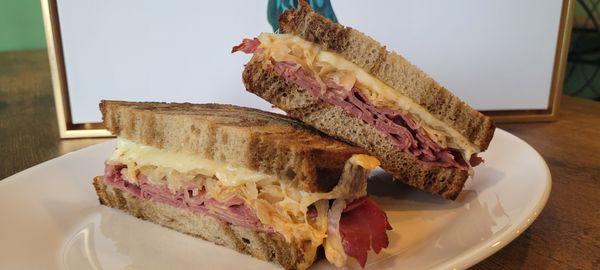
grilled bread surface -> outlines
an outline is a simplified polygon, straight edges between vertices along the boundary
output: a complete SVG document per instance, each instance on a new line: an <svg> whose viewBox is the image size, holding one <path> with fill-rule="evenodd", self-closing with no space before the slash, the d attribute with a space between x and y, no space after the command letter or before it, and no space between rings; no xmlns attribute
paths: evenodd
<svg viewBox="0 0 600 270"><path fill-rule="evenodd" d="M456 199L469 175L467 171L454 168L445 168L433 166L420 162L411 154L398 150L396 146L389 142L388 138L372 126L349 114L341 108L322 101L295 84L287 81L266 64L265 66L257 56L247 64L243 74L243 80L247 89L285 111L291 116L300 120L332 136L365 149L381 161L381 167L391 174L397 179L417 188L436 194L448 199Z"/></svg>
<svg viewBox="0 0 600 270"><path fill-rule="evenodd" d="M313 263L316 257L315 252L309 252L310 242L304 243L288 243L283 236L273 233L258 232L242 227L230 224L207 215L202 215L148 199L141 199L121 190L112 188L104 183L101 176L94 178L93 183L101 204L124 211L138 218L152 222L174 230L224 246L242 253L251 255L259 259L277 263L286 269L305 269Z"/></svg>
<svg viewBox="0 0 600 270"><path fill-rule="evenodd" d="M282 181L287 181L303 190L311 192L328 192L337 184L346 162L353 154L367 153L364 150L333 139L286 116L238 106L213 104L192 104L108 101L104 100L100 104L105 127L115 135L135 142L171 151L181 151L197 155L207 159L223 162L235 167L241 167L276 176Z"/></svg>
<svg viewBox="0 0 600 270"><path fill-rule="evenodd" d="M287 10L279 17L280 32L286 34L293 34L318 45L323 49L338 54L362 68L375 77L427 109L434 116L456 130L482 151L487 148L492 138L495 127L492 120L471 107L450 92L417 67L401 56L391 51L374 39L354 29L333 22L312 10L306 2L300 1L299 8Z"/></svg>

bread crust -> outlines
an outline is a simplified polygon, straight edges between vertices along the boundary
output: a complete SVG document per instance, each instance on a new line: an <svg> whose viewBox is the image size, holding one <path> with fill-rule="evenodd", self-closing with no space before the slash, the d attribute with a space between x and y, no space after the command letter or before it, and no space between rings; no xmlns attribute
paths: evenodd
<svg viewBox="0 0 600 270"><path fill-rule="evenodd" d="M138 218L152 222L171 229L227 247L241 253L247 254L262 260L278 263L286 269L305 269L313 263L316 258L316 252L307 247L311 243L288 243L281 235L274 233L257 232L243 227L233 225L209 216L196 214L189 211L147 199L140 199L118 189L114 189L103 182L103 176L94 177L93 184L101 204L110 207L122 210Z"/></svg>
<svg viewBox="0 0 600 270"><path fill-rule="evenodd" d="M364 150L333 139L297 121L285 116L253 109L230 105L210 104L131 102L102 100L100 106L105 127L115 135L143 144L171 151L182 151L199 155L207 159L223 162L235 167L242 167L276 176L282 181L286 181L300 189L311 192L328 192L337 184L346 162L353 154L365 154Z"/></svg>
<svg viewBox="0 0 600 270"><path fill-rule="evenodd" d="M351 115L339 107L326 103L315 97L297 85L289 82L275 72L270 65L264 65L259 56L254 56L244 69L242 77L247 90L261 97L286 112L290 115L327 134L365 149L381 161L381 167L394 176L394 178L417 188L436 194L448 199L456 199L469 175L467 171L454 168L444 168L427 164L418 160L411 154L398 150L396 146L390 143L387 137L370 125Z"/></svg>
<svg viewBox="0 0 600 270"><path fill-rule="evenodd" d="M292 34L319 45L322 49L336 53L364 69L369 73L422 106L439 119L459 132L482 151L486 150L493 136L495 126L492 120L471 107L450 92L417 67L401 56L391 51L374 39L354 29L333 22L312 10L306 2L302 1L298 8L288 10L279 17L280 33Z"/></svg>

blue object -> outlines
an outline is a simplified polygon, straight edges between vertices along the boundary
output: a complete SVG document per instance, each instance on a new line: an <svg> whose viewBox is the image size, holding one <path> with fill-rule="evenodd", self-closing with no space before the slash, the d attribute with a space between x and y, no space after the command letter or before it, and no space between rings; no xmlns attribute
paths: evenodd
<svg viewBox="0 0 600 270"><path fill-rule="evenodd" d="M278 18L285 10L298 7L298 0L269 0L267 10L267 18L269 22L272 27L274 32L278 32L279 27ZM330 0L307 0L312 9L336 23L338 22L332 7Z"/></svg>

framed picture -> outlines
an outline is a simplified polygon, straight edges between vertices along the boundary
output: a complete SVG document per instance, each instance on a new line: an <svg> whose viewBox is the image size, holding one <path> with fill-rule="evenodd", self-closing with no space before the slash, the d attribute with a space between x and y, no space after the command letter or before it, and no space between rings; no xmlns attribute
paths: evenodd
<svg viewBox="0 0 600 270"><path fill-rule="evenodd" d="M167 2L155 0L107 1L80 0L41 0L46 32L60 134L62 138L111 136L101 124L98 102L102 99L207 103L228 103L274 111L270 104L244 90L240 74L249 57L230 53L231 48L244 38L274 31L267 18L268 0L194 1L175 0ZM390 1L331 0L331 5L339 22L367 33L418 66L469 104L500 122L535 121L554 120L557 115L567 57L574 0L508 0L474 1L412 0Z"/></svg>

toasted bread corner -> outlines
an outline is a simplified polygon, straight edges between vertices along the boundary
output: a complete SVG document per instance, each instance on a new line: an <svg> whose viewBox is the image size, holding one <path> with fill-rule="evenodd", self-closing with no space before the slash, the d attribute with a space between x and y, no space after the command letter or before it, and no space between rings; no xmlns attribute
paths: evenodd
<svg viewBox="0 0 600 270"><path fill-rule="evenodd" d="M353 154L364 154L366 151L334 139L286 116L238 106L213 104L166 103L109 101L101 101L100 106L106 128L115 135L143 144L171 151L185 151L212 160L224 162L237 167L242 167L276 176L283 181L287 181L301 189L311 192L327 192L336 185L345 163Z"/></svg>
<svg viewBox="0 0 600 270"><path fill-rule="evenodd" d="M398 54L391 51L374 39L354 29L333 22L316 12L305 2L301 1L299 8L286 10L279 18L280 33L292 34L319 45L324 49L338 54L362 68L380 80L416 102L425 108L437 118L452 127L464 136L482 151L486 150L493 136L495 126L491 118L482 114L468 105L420 69Z"/></svg>

